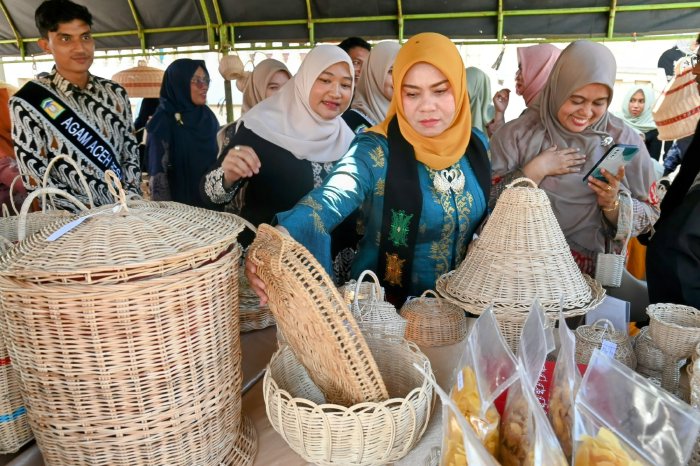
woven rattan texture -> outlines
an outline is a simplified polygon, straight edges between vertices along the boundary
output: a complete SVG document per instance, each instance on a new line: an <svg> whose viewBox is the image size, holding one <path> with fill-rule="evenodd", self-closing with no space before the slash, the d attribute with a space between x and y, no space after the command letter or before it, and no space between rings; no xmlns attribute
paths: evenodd
<svg viewBox="0 0 700 466"><path fill-rule="evenodd" d="M374 359L356 322L330 278L308 250L287 235L268 225L262 224L258 229L255 240L248 249L247 257L257 266L257 273L265 284L271 310L287 341L316 384L323 392L328 402L348 406L365 401L382 401L389 396Z"/></svg>
<svg viewBox="0 0 700 466"><path fill-rule="evenodd" d="M447 302L429 289L421 295L421 297L410 300L403 305L400 313L407 321L406 338L421 346L430 347L445 346L460 342L464 339L467 333L467 321L463 310L454 304ZM433 294L434 298L427 295Z"/></svg>
<svg viewBox="0 0 700 466"><path fill-rule="evenodd" d="M387 385L391 399L380 403L361 403L348 408L324 403L324 397L311 380L307 372L287 346L283 346L272 358L264 379L263 388L268 417L274 429L282 436L292 449L308 461L321 465L382 465L396 461L406 455L423 435L429 421L433 402L433 391L427 379L413 368L415 362L432 376L429 361L414 344L392 338L368 338L368 342Z"/></svg>
<svg viewBox="0 0 700 466"><path fill-rule="evenodd" d="M136 279L173 274L192 269L214 260L229 249L244 226L236 216L169 202L157 203L136 201L115 213L112 206L96 208L80 214L94 216L55 241L47 242L46 238L55 231L51 228L44 228L37 234L28 238L0 260L0 274L38 283L121 283Z"/></svg>
<svg viewBox="0 0 700 466"><path fill-rule="evenodd" d="M665 354L679 358L686 358L691 356L700 340L700 310L688 306L664 303L650 305L646 310L650 318L649 333L656 346Z"/></svg>
<svg viewBox="0 0 700 466"><path fill-rule="evenodd" d="M241 332L247 332L266 328L276 324L274 316L267 305L260 306L260 299L252 289L245 275L243 265L239 271L239 297L240 329Z"/></svg>
<svg viewBox="0 0 700 466"><path fill-rule="evenodd" d="M365 270L359 276L352 294L353 299L350 304L350 308L355 319L363 334L378 337L382 335L388 335L404 339L407 323L406 319L400 316L393 304L384 300L384 292L375 273L370 270ZM372 278L372 287L368 290L363 279L366 275ZM344 293L347 298L347 283Z"/></svg>
<svg viewBox="0 0 700 466"><path fill-rule="evenodd" d="M494 313L527 314L533 301L536 297L546 310L558 315L562 299L565 317L580 315L595 307L601 302L605 292L600 286L593 286L590 280L585 278L578 269L552 210L549 199L544 191L533 187L511 186L502 193L491 216L478 240L474 243L465 259L456 270L442 276L438 281L437 288L440 294L472 313L481 314L487 306L493 305Z"/></svg>
<svg viewBox="0 0 700 466"><path fill-rule="evenodd" d="M617 331L611 322L605 319L601 319L590 325L582 325L575 330L576 344L576 360L577 364L583 364L587 365L595 349L600 349L604 340L614 343L616 346L614 358L634 370L637 365L637 360L628 335L625 331Z"/></svg>
<svg viewBox="0 0 700 466"><path fill-rule="evenodd" d="M656 375L660 376L660 372L663 370L664 358L662 351L655 345L649 333L649 327L645 326L640 331L636 338L634 346L638 364L638 372L641 365L648 372L659 373Z"/></svg>
<svg viewBox="0 0 700 466"><path fill-rule="evenodd" d="M4 339L0 336L0 453L14 453L33 438L20 389L18 375L11 365Z"/></svg>
<svg viewBox="0 0 700 466"><path fill-rule="evenodd" d="M45 212L32 212L27 215L26 220L26 232L27 236L31 235L39 231L46 226L63 224L73 216L70 212L59 210L48 210ZM13 243L18 241L18 215L6 217L0 217L0 235Z"/></svg>
<svg viewBox="0 0 700 466"><path fill-rule="evenodd" d="M676 75L668 84L657 100L652 111L653 117L659 132L658 140L673 140L692 135L697 125L699 116L697 110L700 105L700 96L695 85L695 76L691 69L686 69Z"/></svg>

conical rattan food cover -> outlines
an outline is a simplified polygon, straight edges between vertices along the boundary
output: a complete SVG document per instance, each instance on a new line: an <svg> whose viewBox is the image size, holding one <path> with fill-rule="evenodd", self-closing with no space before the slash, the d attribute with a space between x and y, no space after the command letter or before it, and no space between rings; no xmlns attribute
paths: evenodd
<svg viewBox="0 0 700 466"><path fill-rule="evenodd" d="M438 280L437 288L445 297L471 312L479 314L489 305L493 305L494 311L523 309L525 313L536 297L546 309L558 312L561 298L564 310L580 314L598 305L604 294L603 289L581 273L574 260L561 229L555 217L546 193L529 180L521 178L511 183L501 195L482 233L458 268ZM530 186L515 186L525 182Z"/></svg>
<svg viewBox="0 0 700 466"><path fill-rule="evenodd" d="M53 241L46 240L59 230L60 223L53 224L22 241L0 260L0 274L33 283L117 283L157 276L165 276L192 269L214 261L237 245L236 239L243 227L243 221L234 215L192 207L173 202L122 201L118 204L88 210L63 222L64 229L72 224L74 227ZM76 225L78 217L86 220Z"/></svg>
<svg viewBox="0 0 700 466"><path fill-rule="evenodd" d="M158 68L147 66L145 61L139 61L138 66L120 71L113 75L111 79L125 88L130 98L159 98L161 85L164 75L164 71Z"/></svg>

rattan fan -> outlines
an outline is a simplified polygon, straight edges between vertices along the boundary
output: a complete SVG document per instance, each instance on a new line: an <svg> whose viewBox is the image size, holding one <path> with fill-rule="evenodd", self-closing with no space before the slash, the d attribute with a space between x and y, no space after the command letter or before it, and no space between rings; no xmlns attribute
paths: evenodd
<svg viewBox="0 0 700 466"><path fill-rule="evenodd" d="M565 317L581 315L598 306L604 297L605 291L600 285L580 272L572 256L562 231L555 217L545 191L541 190L529 179L519 177L501 195L491 216L480 236L457 269L441 277L437 283L437 289L441 295L469 312L480 315L488 306L492 306L495 316L525 317L535 299L539 300L546 312L556 319L563 302L563 313ZM517 186L523 182L530 186Z"/></svg>
<svg viewBox="0 0 700 466"><path fill-rule="evenodd" d="M286 340L300 361L307 369L311 378L324 394L328 402L347 406L366 401L383 401L389 396L374 359L356 322L330 278L309 251L289 236L266 224L258 226L256 238L249 248L247 256L257 268L257 273L265 284L269 300L269 305Z"/></svg>
<svg viewBox="0 0 700 466"><path fill-rule="evenodd" d="M255 453L256 435L243 421L241 410L242 373L237 310L238 267L241 251L235 239L244 226L236 216L167 202L127 202L123 190L119 189L118 204L86 211L56 232L56 226L48 226L14 246L0 261L0 324L18 377L30 424L47 465L177 464L232 464L250 464Z"/></svg>
<svg viewBox="0 0 700 466"><path fill-rule="evenodd" d="M407 321L406 338L421 346L432 347L450 345L462 341L467 333L467 321L463 310L457 306L441 298L433 290L425 290L420 297L407 301L402 307L400 313ZM434 297L428 297L430 293Z"/></svg>

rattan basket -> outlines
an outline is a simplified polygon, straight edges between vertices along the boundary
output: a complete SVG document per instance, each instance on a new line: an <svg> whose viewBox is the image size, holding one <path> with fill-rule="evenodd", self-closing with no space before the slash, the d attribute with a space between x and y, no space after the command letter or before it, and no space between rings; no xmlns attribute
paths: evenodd
<svg viewBox="0 0 700 466"><path fill-rule="evenodd" d="M18 375L13 367L3 338L0 335L0 454L13 453L19 450L23 445L32 440L33 436L19 387Z"/></svg>
<svg viewBox="0 0 700 466"><path fill-rule="evenodd" d="M576 360L577 364L583 364L587 365L595 349L600 349L604 340L610 341L616 345L614 358L632 369L636 369L637 363L636 356L627 333L623 331L616 331L611 321L604 319L599 319L591 325L582 325L575 330L576 342Z"/></svg>
<svg viewBox="0 0 700 466"><path fill-rule="evenodd" d="M406 319L400 316L394 305L384 299L384 293L376 274L370 270L365 270L360 275L356 283L350 308L363 335L371 335L375 336L388 335L404 338L407 324ZM373 285L371 292L367 293L363 279L367 276L371 277Z"/></svg>
<svg viewBox="0 0 700 466"><path fill-rule="evenodd" d="M665 303L660 303L647 306L647 313L650 318L649 333L654 343L664 354L664 362L661 387L675 395L679 387L680 376L678 365L679 361L683 361L691 356L700 340L700 310L688 306Z"/></svg>
<svg viewBox="0 0 700 466"><path fill-rule="evenodd" d="M390 399L377 403L368 402L346 407L326 403L323 394L313 383L308 373L288 346L283 346L273 355L264 378L263 389L268 417L274 429L279 433L292 449L306 460L321 465L382 465L396 461L406 455L420 439L426 428L431 414L434 397L433 390L427 379L413 367L414 362L424 368L425 372L432 375L429 361L413 343L393 338L370 338L367 342L387 384Z"/></svg>
<svg viewBox="0 0 700 466"><path fill-rule="evenodd" d="M164 71L158 68L147 66L145 61L142 60L138 62L137 66L120 71L113 75L111 79L125 88L131 98L141 97L142 98L159 98L161 86L164 75Z"/></svg>
<svg viewBox="0 0 700 466"><path fill-rule="evenodd" d="M655 345L649 333L649 327L647 326L641 329L635 340L634 347L638 365L637 370L643 367L646 373L652 372L657 374L660 380L661 371L663 370L664 358L662 351Z"/></svg>
<svg viewBox="0 0 700 466"><path fill-rule="evenodd" d="M268 225L262 223L258 228L256 238L247 251L247 257L257 268L257 273L265 285L270 308L284 337L296 356L308 371L311 378L324 394L328 402L348 406L365 401L381 401L388 398L388 393L373 357L353 316L329 276L309 251L291 237Z"/></svg>
<svg viewBox="0 0 700 466"><path fill-rule="evenodd" d="M133 202L127 205L123 191L119 191L120 204L89 210L90 221L76 222L59 237L48 242L54 227L46 228L22 241L0 260L1 326L13 364L20 374L20 384L31 426L47 465L115 465L120 464L185 465L244 464L251 463L256 451L255 434L241 422L241 370L239 334L236 307L240 249L235 240L243 225L235 216L173 203Z"/></svg>
<svg viewBox="0 0 700 466"><path fill-rule="evenodd" d="M433 290L427 290L418 298L409 300L402 307L400 313L407 321L406 338L421 346L431 347L444 346L460 342L467 336L467 321L463 310L457 306L442 299ZM428 297L430 293L434 297Z"/></svg>
<svg viewBox="0 0 700 466"><path fill-rule="evenodd" d="M526 316L534 300L538 299L544 310L556 319L563 303L563 311L565 318L581 315L598 306L606 294L600 285L581 273L576 264L552 210L550 202L545 192L528 179L520 178L511 183L501 195L487 224L463 261L456 270L440 277L436 286L440 294L469 312L480 315L488 306L492 306L495 315ZM530 186L516 186L525 182Z"/></svg>
<svg viewBox="0 0 700 466"><path fill-rule="evenodd" d="M260 306L260 299L252 289L245 275L243 266L240 267L239 274L239 300L240 322L240 330L242 333L266 328L276 324L274 317L268 305Z"/></svg>

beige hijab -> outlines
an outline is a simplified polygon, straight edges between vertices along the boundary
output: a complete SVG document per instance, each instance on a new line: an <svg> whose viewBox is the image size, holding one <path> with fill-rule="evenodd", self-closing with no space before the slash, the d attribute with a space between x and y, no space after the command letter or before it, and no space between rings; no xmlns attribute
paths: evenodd
<svg viewBox="0 0 700 466"><path fill-rule="evenodd" d="M338 160L347 150L354 135L340 116L327 121L313 111L309 102L311 89L319 75L327 68L339 62L347 64L350 76L354 75L352 63L346 52L334 45L322 44L311 50L302 63L297 73L275 94L256 105L239 119L244 125L258 136L291 152L296 158L317 162L329 162Z"/></svg>
<svg viewBox="0 0 700 466"><path fill-rule="evenodd" d="M352 108L358 110L371 119L373 124L383 121L387 113L391 99L386 97L383 92L384 80L393 64L401 45L391 41L383 41L373 46L368 60L366 61L357 84L355 95L352 104Z"/></svg>
<svg viewBox="0 0 700 466"><path fill-rule="evenodd" d="M607 142L633 144L640 147L640 152L626 168L626 175L622 182L624 189L630 191L634 199L646 200L649 188L655 179L653 168L648 152L635 131L618 118L606 111L599 121L580 133L573 133L565 129L559 122L556 116L560 107L573 92L591 83L603 84L609 88L611 101L616 72L616 64L613 55L604 45L587 41L577 41L570 44L562 53L555 65L547 83L529 111L519 118L508 123L495 134L491 142L492 164L493 173L497 177L521 168L544 150L554 145L560 148L571 147L579 148L587 157L581 172L563 175L548 176L540 183L540 187L547 192L557 219L570 245L593 252L602 252L605 246L605 237L602 226L601 213L594 193L582 179L608 148Z"/></svg>
<svg viewBox="0 0 700 466"><path fill-rule="evenodd" d="M291 79L291 74L285 64L275 59L265 59L255 66L254 70L246 76L242 91L243 95L242 104L242 113L244 113L263 100L264 100L268 85L272 77L279 71L284 71Z"/></svg>

